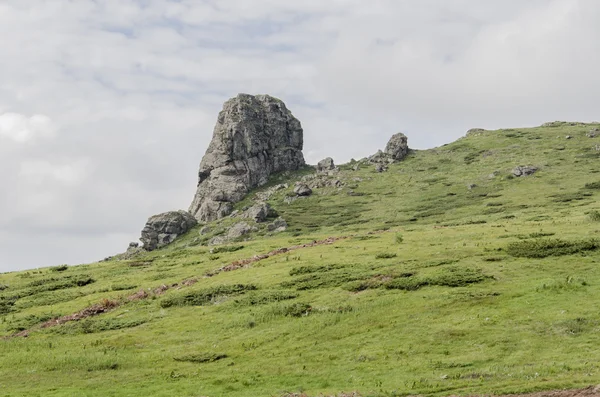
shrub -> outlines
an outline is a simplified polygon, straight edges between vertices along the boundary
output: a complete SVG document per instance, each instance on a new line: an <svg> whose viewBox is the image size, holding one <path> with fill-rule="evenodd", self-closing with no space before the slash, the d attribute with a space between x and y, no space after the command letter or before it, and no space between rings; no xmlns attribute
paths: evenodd
<svg viewBox="0 0 600 397"><path fill-rule="evenodd" d="M290 276L294 276L306 274L322 272L326 272L331 270L343 268L345 266L341 265L331 264L333 265L318 266L314 265L302 266L293 268L289 271Z"/></svg>
<svg viewBox="0 0 600 397"><path fill-rule="evenodd" d="M196 291L192 291L176 296L168 297L161 302L161 307L166 308L174 306L200 306L210 304L216 298L223 296L238 295L243 294L248 291L252 291L257 289L256 285L248 284L237 284L233 285L222 285L203 289Z"/></svg>
<svg viewBox="0 0 600 397"><path fill-rule="evenodd" d="M397 233L396 232L395 239L396 244L401 244L404 240L402 234L398 233Z"/></svg>
<svg viewBox="0 0 600 397"><path fill-rule="evenodd" d="M256 292L251 292L246 296L235 300L235 304L242 306L253 306L266 304L288 300L294 299L298 297L298 293L291 291L258 291Z"/></svg>
<svg viewBox="0 0 600 397"><path fill-rule="evenodd" d="M311 306L305 303L295 303L288 306L284 309L285 316L300 317L309 315L312 310Z"/></svg>
<svg viewBox="0 0 600 397"><path fill-rule="evenodd" d="M52 267L51 266L49 270L52 272L62 272L67 270L68 269L68 265L64 264L58 266Z"/></svg>
<svg viewBox="0 0 600 397"><path fill-rule="evenodd" d="M588 216L589 216L590 220L596 222L600 221L600 211L594 210L595 211L591 211Z"/></svg>
<svg viewBox="0 0 600 397"><path fill-rule="evenodd" d="M595 181L597 182L586 183L584 187L585 189L594 190L600 190L600 181Z"/></svg>
<svg viewBox="0 0 600 397"><path fill-rule="evenodd" d="M205 353L198 353L194 354L190 354L178 357L172 358L176 361L181 362L204 363L208 363L217 361L223 359L227 358L228 356L227 354Z"/></svg>
<svg viewBox="0 0 600 397"><path fill-rule="evenodd" d="M600 243L595 239L568 241L557 239L549 239L545 240L528 240L510 243L506 248L506 252L510 255L515 257L536 258L543 258L553 256L571 255L588 251L596 250L600 247Z"/></svg>
<svg viewBox="0 0 600 397"><path fill-rule="evenodd" d="M226 246L216 247L212 249L211 249L210 253L213 254L225 253L234 252L244 249L244 245L237 245L235 246Z"/></svg>
<svg viewBox="0 0 600 397"><path fill-rule="evenodd" d="M395 253L378 253L375 258L378 259L389 259L397 257L397 254Z"/></svg>

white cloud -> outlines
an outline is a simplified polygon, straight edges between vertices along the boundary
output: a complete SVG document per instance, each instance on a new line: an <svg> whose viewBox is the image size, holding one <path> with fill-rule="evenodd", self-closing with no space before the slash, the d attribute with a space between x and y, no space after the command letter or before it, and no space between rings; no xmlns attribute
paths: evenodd
<svg viewBox="0 0 600 397"><path fill-rule="evenodd" d="M19 143L24 143L31 142L39 138L43 138L52 137L55 133L57 128L51 119L47 116L38 114L30 117L16 113L4 113L0 115L0 137L5 137Z"/></svg>
<svg viewBox="0 0 600 397"><path fill-rule="evenodd" d="M269 93L283 99L305 127L305 157L313 163L329 155L339 162L368 155L384 145L391 134L405 131L412 147L422 148L453 141L471 127L495 128L537 124L554 119L590 120L599 118L596 97L600 84L597 76L600 5L596 0L515 0L493 1L469 0L310 0L291 2L275 0L170 1L158 0L58 0L38 2L34 8L19 0L4 0L0 2L0 36L11 38L0 42L0 77L0 102L0 184L6 194L0 195L0 230L21 230L29 245L47 240L51 230L63 236L53 238L51 257L68 251L74 236L85 234L108 253L126 247L127 241L118 242L114 235L136 235L148 216L159 211L187 207L194 192L197 167L211 137L215 120L223 102L239 92ZM0 240L0 270L8 268L11 256L19 266L48 257L46 252L26 252ZM92 260L98 257L80 249L70 261ZM35 144L4 145L4 141Z"/></svg>

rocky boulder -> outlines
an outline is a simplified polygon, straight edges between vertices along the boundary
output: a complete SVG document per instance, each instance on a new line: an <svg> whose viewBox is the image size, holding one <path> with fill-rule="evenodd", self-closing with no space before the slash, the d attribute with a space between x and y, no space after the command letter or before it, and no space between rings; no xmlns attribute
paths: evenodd
<svg viewBox="0 0 600 397"><path fill-rule="evenodd" d="M408 154L409 150L407 142L407 138L403 133L398 133L393 135L387 144L384 153L392 159L396 161L400 161L404 159Z"/></svg>
<svg viewBox="0 0 600 397"><path fill-rule="evenodd" d="M286 230L287 230L288 225L286 221L282 218L278 218L272 223L268 225L267 226L267 230L270 232L282 232Z"/></svg>
<svg viewBox="0 0 600 397"><path fill-rule="evenodd" d="M518 167L514 168L512 172L514 176L518 177L527 176L534 174L538 169L537 167L531 166L516 166Z"/></svg>
<svg viewBox="0 0 600 397"><path fill-rule="evenodd" d="M336 168L333 160L331 157L327 157L318 163L316 168L318 172L326 172L334 170Z"/></svg>
<svg viewBox="0 0 600 397"><path fill-rule="evenodd" d="M303 183L297 183L294 189L294 193L295 195L300 197L304 197L312 195L313 191L312 190L307 184Z"/></svg>
<svg viewBox="0 0 600 397"><path fill-rule="evenodd" d="M225 103L218 117L212 140L200 165L197 191L189 210L198 221L212 221L228 215L233 209L233 204L242 200L251 189L264 185L273 173L299 169L305 165L303 154L303 131L300 123L292 114L281 100L267 95L255 95L240 94Z"/></svg>
<svg viewBox="0 0 600 397"><path fill-rule="evenodd" d="M264 222L269 218L273 218L279 215L277 213L268 203L261 202L263 203L258 203L253 206L247 210L244 214L246 218L252 219L258 223Z"/></svg>
<svg viewBox="0 0 600 397"><path fill-rule="evenodd" d="M171 243L177 237L187 232L192 228L197 225L197 221L189 212L182 211L172 211L152 216L148 220L141 233L141 239L144 250L151 251Z"/></svg>

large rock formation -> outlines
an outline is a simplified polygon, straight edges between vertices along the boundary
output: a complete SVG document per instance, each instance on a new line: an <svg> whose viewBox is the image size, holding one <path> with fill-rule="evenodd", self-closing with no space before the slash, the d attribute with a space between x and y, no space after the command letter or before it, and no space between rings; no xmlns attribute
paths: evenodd
<svg viewBox="0 0 600 397"><path fill-rule="evenodd" d="M241 94L227 101L219 115L214 131L212 140L200 165L198 187L189 211L198 221L212 221L228 215L233 210L233 203L240 202L250 190L266 183L271 174L288 170L297 170L305 165L303 154L303 131L300 123L286 107L282 101L267 95L255 95Z"/></svg>
<svg viewBox="0 0 600 397"><path fill-rule="evenodd" d="M196 220L189 212L181 211L172 211L152 216L148 220L141 234L141 240L143 244L143 248L148 251L151 251L171 243L175 238L185 233L198 224Z"/></svg>
<svg viewBox="0 0 600 397"><path fill-rule="evenodd" d="M403 133L398 133L393 135L387 144L385 149L385 153L394 160L397 161L403 160L409 153L409 148L407 142L407 138Z"/></svg>

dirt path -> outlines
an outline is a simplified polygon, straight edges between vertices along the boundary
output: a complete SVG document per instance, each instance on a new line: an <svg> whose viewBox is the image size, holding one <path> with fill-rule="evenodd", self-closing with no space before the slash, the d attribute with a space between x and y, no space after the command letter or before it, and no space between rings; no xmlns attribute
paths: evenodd
<svg viewBox="0 0 600 397"><path fill-rule="evenodd" d="M116 300L112 299L103 299L98 303L72 314L58 317L12 335L1 338L6 339L17 337L28 337L30 333L36 330L58 326L68 322L77 321L109 312L123 305L133 301L145 300L153 296L161 295L168 290L173 288L180 289L190 286L198 282L198 278L191 278L170 286L162 285L147 291L142 289L134 294L126 297L122 297ZM330 245L338 241L350 238L351 236L341 236L339 237L332 237L322 240L316 240L310 243L281 248L269 252L265 254L256 255L252 257L235 261L214 271L206 276L212 277L222 272L227 272L249 267L253 263L278 255L301 249L325 245Z"/></svg>

